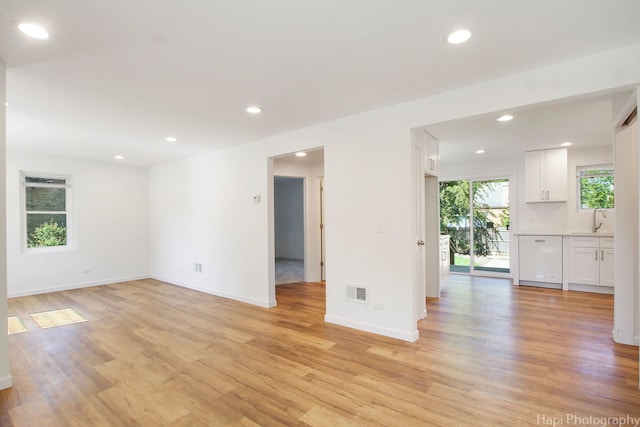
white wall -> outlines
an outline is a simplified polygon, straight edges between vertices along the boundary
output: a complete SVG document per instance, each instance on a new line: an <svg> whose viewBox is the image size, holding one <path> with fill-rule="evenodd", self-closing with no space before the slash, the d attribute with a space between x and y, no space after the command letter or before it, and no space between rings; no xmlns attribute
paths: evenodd
<svg viewBox="0 0 640 427"><path fill-rule="evenodd" d="M5 64L0 61L0 100L3 104L0 108L0 319L7 319L7 281L6 232L7 227L6 214L6 181L6 108L4 102L6 99L6 71ZM8 338L7 334L3 331L0 335L0 389L4 389L12 386L12 378L9 371L9 361Z"/></svg>
<svg viewBox="0 0 640 427"><path fill-rule="evenodd" d="M149 276L148 212L148 181L146 168L106 162L83 160L9 150L7 156L7 176L8 274L8 292L10 297L130 280ZM20 171L39 172L72 176L72 199L75 222L75 250L49 253L24 253L21 246Z"/></svg>
<svg viewBox="0 0 640 427"><path fill-rule="evenodd" d="M304 178L281 178L274 181L275 234L275 252L276 258L283 258L303 260L305 251L304 244Z"/></svg>
<svg viewBox="0 0 640 427"><path fill-rule="evenodd" d="M272 270L270 263L274 256L269 205L273 191L271 157L311 147L324 146L327 254L326 321L407 340L415 340L418 335L414 312L417 281L414 256L416 214L411 171L410 128L504 109L609 89L640 82L640 44L468 87L412 102L361 114L276 136L245 145L150 168L152 272L154 276L179 284L265 306L275 303L270 288ZM372 304L356 304L345 300L345 285L369 286L371 301L384 301L385 310L374 309ZM195 260L203 260L205 270L202 275L194 275L191 266ZM254 195L267 196L267 202L258 204L251 202ZM381 222L385 232L377 232Z"/></svg>
<svg viewBox="0 0 640 427"><path fill-rule="evenodd" d="M639 153L638 122L621 130L617 133L615 144L616 167L615 172L615 178L617 225L615 232L615 273L614 316L613 339L617 342L627 344L638 344L636 337L640 334L638 322L638 190L638 157ZM618 193L626 195L618 198Z"/></svg>

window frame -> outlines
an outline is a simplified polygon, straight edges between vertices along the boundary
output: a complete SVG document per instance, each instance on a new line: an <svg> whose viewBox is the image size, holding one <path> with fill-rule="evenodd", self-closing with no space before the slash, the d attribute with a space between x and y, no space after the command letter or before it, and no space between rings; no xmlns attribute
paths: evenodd
<svg viewBox="0 0 640 427"><path fill-rule="evenodd" d="M615 167L613 163L605 163L607 164L585 165L580 165L576 166L576 200L578 212L590 212L597 208L582 208L581 189L581 179L586 178L590 178L600 176L611 176L614 180L614 187L613 191L614 199L614 206L611 208L600 208L607 210L614 210L616 205L615 200ZM592 170L597 170L595 169L606 170L610 170L612 173L593 175L581 175L581 171Z"/></svg>
<svg viewBox="0 0 640 427"><path fill-rule="evenodd" d="M32 254L70 251L75 249L75 225L73 211L73 206L72 175L24 171L20 171L20 200L21 222L21 242L22 252ZM65 209L64 213L66 216L66 245L54 246L28 247L27 220L27 215L34 212L27 211L27 202L26 191L27 187L40 187L61 188L65 188ZM65 180L65 185L48 185L27 183L27 178L35 178L57 180Z"/></svg>

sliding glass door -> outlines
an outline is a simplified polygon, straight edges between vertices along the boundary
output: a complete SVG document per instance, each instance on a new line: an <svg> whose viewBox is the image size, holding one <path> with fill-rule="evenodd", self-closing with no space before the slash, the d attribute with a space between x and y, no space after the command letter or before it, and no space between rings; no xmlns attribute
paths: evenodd
<svg viewBox="0 0 640 427"><path fill-rule="evenodd" d="M444 181L440 183L440 204L441 234L450 235L450 252L451 272L466 273L485 272L482 274L502 273L510 273L509 250L509 179L492 179L490 180L468 180Z"/></svg>

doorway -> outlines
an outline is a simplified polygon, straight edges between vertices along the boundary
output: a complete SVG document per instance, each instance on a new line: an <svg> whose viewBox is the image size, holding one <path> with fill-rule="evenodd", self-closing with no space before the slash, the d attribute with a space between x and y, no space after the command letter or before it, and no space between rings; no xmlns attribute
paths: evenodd
<svg viewBox="0 0 640 427"><path fill-rule="evenodd" d="M268 250L269 268L269 290L270 306L276 306L276 284L281 285L288 283L309 283L320 282L324 277L326 266L325 256L326 244L322 228L326 223L324 213L324 201L320 199L324 192L324 151L321 147L303 151L279 155L268 159L269 191L268 195L269 223L269 246ZM283 276L280 266L289 271L294 263L295 275L290 274ZM291 192L296 194L295 201L283 202L281 196L291 196ZM280 191L287 187L296 186L295 191L290 188ZM291 265L283 265L282 260ZM292 245L291 239L296 240Z"/></svg>
<svg viewBox="0 0 640 427"><path fill-rule="evenodd" d="M274 176L274 231L275 253L275 285L305 282L305 235L304 231L305 223L304 214L305 210L304 197L305 178L296 177Z"/></svg>
<svg viewBox="0 0 640 427"><path fill-rule="evenodd" d="M498 178L496 179L456 180L440 182L440 225L441 233L450 236L450 272L455 273L490 275L508 275L511 269L510 262L510 237L509 178Z"/></svg>

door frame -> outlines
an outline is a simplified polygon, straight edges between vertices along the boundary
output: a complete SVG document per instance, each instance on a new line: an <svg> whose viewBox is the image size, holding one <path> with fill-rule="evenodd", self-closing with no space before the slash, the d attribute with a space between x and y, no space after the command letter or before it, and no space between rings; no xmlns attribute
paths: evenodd
<svg viewBox="0 0 640 427"><path fill-rule="evenodd" d="M488 181L505 179L509 181L509 213L510 217L509 238L509 273L489 271L475 270L473 266L473 255L470 256L470 272L450 272L453 274L468 275L481 277L514 278L517 270L517 249L514 240L515 218L517 218L517 189L516 172L507 173L479 175L459 176L441 178L440 181L444 182L466 180L470 182L477 181ZM470 214L473 215L472 202L472 193L470 192L469 198L470 208ZM473 233L471 230L470 235L470 247L473 248ZM471 216L470 226L472 226L473 220Z"/></svg>
<svg viewBox="0 0 640 427"><path fill-rule="evenodd" d="M266 158L267 164L267 214L268 220L267 225L267 252L268 280L267 287L269 307L277 306L275 286L275 230L274 199L274 176L283 176L302 177L306 178L304 190L305 198L305 281L312 282L318 281L320 277L319 263L320 255L320 247L319 240L320 228L315 226L319 221L319 180L325 177L325 165L324 154L322 161L322 169L304 171L304 167L294 172L294 168L284 167L287 171L282 170L274 163L279 159L294 156L296 152L301 151L310 152L320 150L325 151L325 146L317 146L273 155ZM317 261L317 271L309 266ZM260 199L253 198L255 203L260 203ZM325 250L328 249L325 239Z"/></svg>

